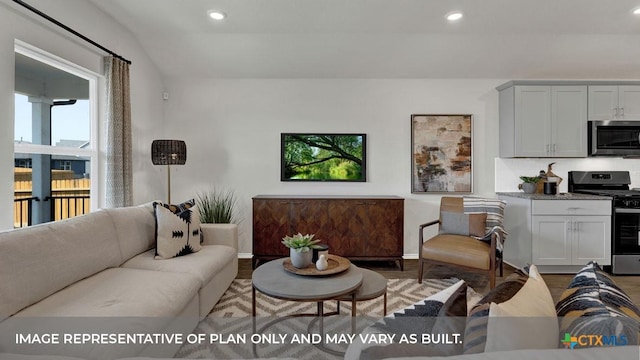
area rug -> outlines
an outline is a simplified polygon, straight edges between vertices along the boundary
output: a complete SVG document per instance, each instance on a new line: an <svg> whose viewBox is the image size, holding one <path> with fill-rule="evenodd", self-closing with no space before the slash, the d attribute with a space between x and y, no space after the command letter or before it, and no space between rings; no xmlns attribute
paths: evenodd
<svg viewBox="0 0 640 360"><path fill-rule="evenodd" d="M209 340L211 333L219 337L216 342L206 341L202 343L185 345L176 353L176 358L240 359L274 357L280 358L287 357L299 359L334 359L342 358L320 350L315 346L294 346L278 345L278 336L285 334L307 334L315 332L309 329L318 329L315 317L287 317L294 314L312 313L316 312L316 303L293 302L275 299L257 292L257 308L258 322L255 333L264 333L269 343L266 347L262 345L252 346L250 338L253 333L251 313L252 300L251 279L235 279L231 285L209 315L199 325L193 332L197 334L205 334ZM389 279L387 286L387 313L391 314L438 292L459 281L456 277L446 279L425 279L421 285L414 279ZM357 321L356 326L358 331L383 317L383 296L372 300L357 303ZM325 333L334 333L349 332L354 324L351 320L351 304L343 301L340 305L340 316L328 316L323 323ZM326 301L324 307L325 313L336 311L336 301ZM470 289L469 295L472 302L477 302L482 296ZM242 338L230 334L245 334L245 343L238 344ZM275 321L275 325L263 325ZM268 336L273 336L273 341L269 340ZM286 340L291 341L291 336Z"/></svg>

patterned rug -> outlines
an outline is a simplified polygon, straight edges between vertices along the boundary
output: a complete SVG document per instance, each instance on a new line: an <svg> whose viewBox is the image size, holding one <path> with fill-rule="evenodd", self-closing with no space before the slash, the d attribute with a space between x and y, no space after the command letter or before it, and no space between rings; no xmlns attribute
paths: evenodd
<svg viewBox="0 0 640 360"><path fill-rule="evenodd" d="M318 328L317 319L311 316L299 317L286 317L291 315L316 312L316 303L293 302L275 299L257 292L257 310L258 316L255 334L263 334L265 340L253 346L250 338L254 334L251 313L252 298L251 279L235 279L231 285L209 315L199 325L193 333L219 336L218 341L211 343L184 345L176 354L176 358L246 359L251 358L278 357L290 357L300 359L337 359L341 356L332 356L307 342L305 346L287 346L281 344L291 344L292 335L307 335L315 332ZM457 282L456 277L447 279L425 279L421 285L414 279L389 279L387 286L387 308L388 314L404 308ZM357 302L356 329L360 331L383 316L383 296L372 300ZM351 303L342 301L340 316L327 316L323 323L325 333L349 333L353 325L351 317ZM324 305L324 313L336 311L336 301L327 301ZM470 295L474 299L479 299L480 295L471 289ZM289 337L278 344L279 337L285 334ZM345 351L343 346L336 351Z"/></svg>

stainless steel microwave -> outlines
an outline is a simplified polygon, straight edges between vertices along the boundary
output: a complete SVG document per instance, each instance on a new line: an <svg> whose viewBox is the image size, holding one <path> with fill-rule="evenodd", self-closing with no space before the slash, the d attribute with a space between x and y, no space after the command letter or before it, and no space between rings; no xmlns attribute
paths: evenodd
<svg viewBox="0 0 640 360"><path fill-rule="evenodd" d="M588 121L588 152L589 156L640 156L640 121Z"/></svg>

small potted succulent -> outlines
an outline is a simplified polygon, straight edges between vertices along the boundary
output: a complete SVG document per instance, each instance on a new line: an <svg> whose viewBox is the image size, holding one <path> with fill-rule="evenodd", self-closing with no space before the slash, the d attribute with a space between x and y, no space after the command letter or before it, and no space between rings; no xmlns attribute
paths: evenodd
<svg viewBox="0 0 640 360"><path fill-rule="evenodd" d="M537 187L537 183L541 178L540 176L536 176L532 177L528 176L520 176L520 179L524 182L517 187L525 192L524 193L530 194L534 194L536 191Z"/></svg>
<svg viewBox="0 0 640 360"><path fill-rule="evenodd" d="M312 264L312 249L319 248L317 244L321 241L319 239L314 240L314 234L304 234L299 233L292 236L285 236L282 240L282 244L290 249L290 257L292 265L297 268L305 268Z"/></svg>

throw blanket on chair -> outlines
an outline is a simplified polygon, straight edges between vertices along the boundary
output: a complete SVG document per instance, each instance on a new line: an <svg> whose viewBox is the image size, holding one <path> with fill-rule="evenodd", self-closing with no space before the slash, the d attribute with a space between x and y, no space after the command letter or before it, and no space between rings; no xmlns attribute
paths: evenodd
<svg viewBox="0 0 640 360"><path fill-rule="evenodd" d="M468 197L463 197L464 214L472 214L485 213L487 214L486 223L486 234L482 237L474 237L480 240L487 241L491 241L491 236L495 231L498 236L496 245L498 253L502 256L503 246L507 233L503 227L504 209L506 205L505 201L497 199L491 199Z"/></svg>

